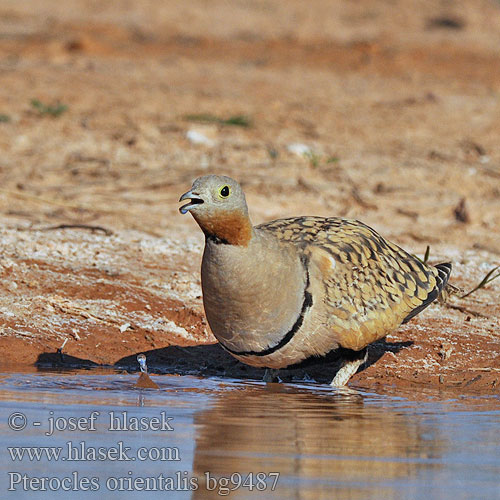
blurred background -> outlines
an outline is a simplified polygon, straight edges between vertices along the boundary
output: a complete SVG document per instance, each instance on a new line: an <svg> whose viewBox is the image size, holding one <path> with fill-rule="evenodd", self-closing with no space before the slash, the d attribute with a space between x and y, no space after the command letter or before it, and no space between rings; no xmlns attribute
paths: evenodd
<svg viewBox="0 0 500 500"><path fill-rule="evenodd" d="M456 268L455 282L466 287L500 262L500 2L496 0L358 0L236 0L232 1L82 0L0 0L0 217L3 246L3 322L15 333L33 338L33 355L46 345L53 347L67 335L99 334L100 354L76 341L74 349L97 360L111 360L148 345L154 348L168 342L194 343L213 340L203 323L198 275L203 236L190 217L179 215L177 200L197 176L213 172L231 175L244 185L254 223L292 215L334 215L361 219L405 248L422 255L429 244L431 260L452 259ZM116 339L107 340L110 327L127 345L117 346ZM103 355L104 344L115 351Z"/></svg>
<svg viewBox="0 0 500 500"><path fill-rule="evenodd" d="M0 7L0 136L1 214L14 222L92 221L123 228L139 228L161 236L167 228L185 226L187 221L177 215L177 198L200 173L223 172L238 178L246 187L255 221L302 212L360 217L384 230L431 242L447 230L447 242L474 244L500 249L497 232L500 220L500 2L493 0L427 0L417 3L407 0L325 1L138 1L57 0L27 1L2 0ZM464 197L465 206L457 220L453 211ZM38 203L31 195L62 204Z"/></svg>

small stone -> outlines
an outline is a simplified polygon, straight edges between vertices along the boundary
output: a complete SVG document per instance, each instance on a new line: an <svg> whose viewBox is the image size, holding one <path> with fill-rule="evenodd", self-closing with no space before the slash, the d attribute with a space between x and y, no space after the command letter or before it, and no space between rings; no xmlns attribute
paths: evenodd
<svg viewBox="0 0 500 500"><path fill-rule="evenodd" d="M466 206L466 201L465 197L460 200L460 201L456 207L455 206L454 213L455 219L459 222L463 223L467 223L470 222L470 216L468 210Z"/></svg>
<svg viewBox="0 0 500 500"><path fill-rule="evenodd" d="M442 360L445 360L449 358L454 349L454 347L449 343L442 343L440 347L440 349L438 353Z"/></svg>
<svg viewBox="0 0 500 500"><path fill-rule="evenodd" d="M206 136L205 134L200 131L194 129L190 129L186 134L186 138L192 143L198 145L203 145L211 147L215 146L215 141Z"/></svg>
<svg viewBox="0 0 500 500"><path fill-rule="evenodd" d="M287 146L287 150L290 152L299 156L303 156L311 153L312 151L310 147L305 144L301 143L292 143L288 145Z"/></svg>

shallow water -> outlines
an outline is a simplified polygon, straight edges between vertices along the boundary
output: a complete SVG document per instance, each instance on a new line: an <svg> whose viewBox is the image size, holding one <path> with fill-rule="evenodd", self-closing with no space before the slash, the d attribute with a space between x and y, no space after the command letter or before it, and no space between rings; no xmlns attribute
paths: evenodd
<svg viewBox="0 0 500 500"><path fill-rule="evenodd" d="M339 394L324 386L304 384L268 384L252 381L167 375L154 378L161 390L140 390L133 387L138 375L111 372L77 371L67 372L0 373L0 439L2 458L2 498L140 498L209 499L224 496L232 489L229 497L241 499L360 499L364 498L403 499L500 499L500 397L451 397L431 392L381 395L358 389ZM127 430L113 430L119 425L127 424ZM135 423L143 428L135 431Z"/></svg>

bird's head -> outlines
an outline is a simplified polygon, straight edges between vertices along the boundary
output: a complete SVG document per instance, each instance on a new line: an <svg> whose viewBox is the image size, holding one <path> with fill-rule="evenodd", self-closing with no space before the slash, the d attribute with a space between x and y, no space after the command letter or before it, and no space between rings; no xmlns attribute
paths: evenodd
<svg viewBox="0 0 500 500"><path fill-rule="evenodd" d="M179 201L189 200L191 201L179 209L182 214L191 213L207 237L213 238L217 242L228 244L247 246L252 236L252 227L248 215L248 210L244 194L238 182L226 176L207 175L199 178L194 181L192 188L181 196Z"/></svg>

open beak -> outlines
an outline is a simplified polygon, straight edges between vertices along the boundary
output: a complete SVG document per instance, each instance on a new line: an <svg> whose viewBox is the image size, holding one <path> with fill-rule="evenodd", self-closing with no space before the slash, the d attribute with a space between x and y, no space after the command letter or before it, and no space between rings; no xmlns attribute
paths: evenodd
<svg viewBox="0 0 500 500"><path fill-rule="evenodd" d="M179 210L182 214L186 214L186 213L197 205L205 203L204 202L204 201L200 196L199 194L195 193L191 190L182 195L179 200L179 202L188 199L190 199L190 203L186 204L179 208Z"/></svg>

